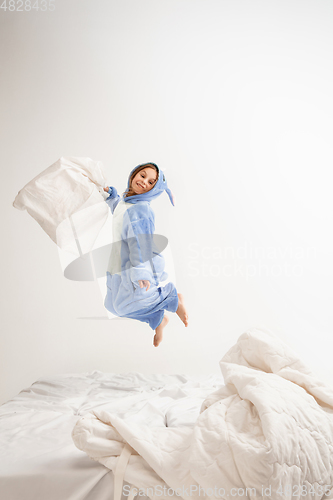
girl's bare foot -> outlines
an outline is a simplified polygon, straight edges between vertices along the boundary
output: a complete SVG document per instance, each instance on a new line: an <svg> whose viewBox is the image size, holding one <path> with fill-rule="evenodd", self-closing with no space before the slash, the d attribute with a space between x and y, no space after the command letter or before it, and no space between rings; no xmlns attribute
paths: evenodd
<svg viewBox="0 0 333 500"><path fill-rule="evenodd" d="M163 333L164 327L168 324L169 320L168 316L165 313L162 321L155 331L156 332L154 337L153 344L156 348L159 345L163 338Z"/></svg>
<svg viewBox="0 0 333 500"><path fill-rule="evenodd" d="M184 304L183 294L178 293L178 300L179 298L178 304L178 308L176 312L185 325L186 328L188 325L188 314Z"/></svg>

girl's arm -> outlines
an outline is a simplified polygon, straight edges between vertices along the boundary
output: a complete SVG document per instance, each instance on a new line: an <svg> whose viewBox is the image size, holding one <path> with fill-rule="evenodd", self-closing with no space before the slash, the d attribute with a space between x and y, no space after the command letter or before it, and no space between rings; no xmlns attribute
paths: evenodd
<svg viewBox="0 0 333 500"><path fill-rule="evenodd" d="M113 214L116 207L120 200L120 196L117 193L117 192L116 188L112 187L106 187L105 186L104 191L109 193L110 196L105 200L106 202L109 206L111 210L112 214Z"/></svg>

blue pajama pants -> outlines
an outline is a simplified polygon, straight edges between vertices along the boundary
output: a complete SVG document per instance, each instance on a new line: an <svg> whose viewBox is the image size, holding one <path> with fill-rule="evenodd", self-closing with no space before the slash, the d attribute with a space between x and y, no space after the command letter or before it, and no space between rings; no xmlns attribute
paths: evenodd
<svg viewBox="0 0 333 500"><path fill-rule="evenodd" d="M157 290L159 295L155 300L146 307L143 306L149 301L142 300L142 307L138 307L138 304L135 304L134 311L131 303L122 302L122 306L115 305L113 300L118 298L117 297L113 297L111 281L111 276L110 275L106 278L108 279L107 293L104 304L107 310L116 316L125 317L148 323L152 330L156 329L162 321L164 317L164 311L176 312L178 308L178 297L176 288L172 282L167 283L164 287L158 287ZM138 291L143 300L146 292L148 298L150 294L144 289ZM113 276L112 279L116 279L114 290L117 290L118 280L120 283L120 278Z"/></svg>
<svg viewBox="0 0 333 500"><path fill-rule="evenodd" d="M160 287L158 288L160 295L161 302L157 304L152 308L143 309L127 316L133 319L136 319L143 322L147 322L154 331L159 325L162 321L164 317L164 311L176 312L178 308L178 298L177 291L173 283L169 282L165 287Z"/></svg>

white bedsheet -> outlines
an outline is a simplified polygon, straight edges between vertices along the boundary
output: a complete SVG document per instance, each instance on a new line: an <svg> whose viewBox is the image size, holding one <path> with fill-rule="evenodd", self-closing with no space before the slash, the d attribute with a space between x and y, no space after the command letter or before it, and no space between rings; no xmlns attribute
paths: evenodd
<svg viewBox="0 0 333 500"><path fill-rule="evenodd" d="M175 494L187 499L200 500L204 493L211 499L241 499L245 497L274 500L289 499L319 500L326 497L324 493L333 487L333 389L318 380L289 347L269 331L252 329L243 334L222 359L220 365L226 385L209 395L202 404L202 411L194 421L195 412L191 413L185 407L192 404L196 389L187 392L188 397L182 401L183 391L178 389L185 412L180 411L175 390L164 390L144 405L135 398L110 407L96 408L78 421L73 430L73 439L78 448L87 452L90 457L116 472L119 457L125 449L132 453L124 473L124 479L144 492L150 487L152 499L168 499L171 494L162 488L171 488Z"/></svg>
<svg viewBox="0 0 333 500"><path fill-rule="evenodd" d="M98 462L90 459L85 452L79 450L72 441L71 433L78 419L97 409L117 410L120 415L133 405L139 408L145 407L148 423L150 417L150 401L159 401L162 417L164 402L174 400L167 417L169 425L193 425L199 413L201 404L208 394L223 385L223 378L219 375L196 377L177 375L143 375L138 373L120 374L96 372L80 374L70 374L41 379L15 397L0 407L0 500L113 500L113 473Z"/></svg>

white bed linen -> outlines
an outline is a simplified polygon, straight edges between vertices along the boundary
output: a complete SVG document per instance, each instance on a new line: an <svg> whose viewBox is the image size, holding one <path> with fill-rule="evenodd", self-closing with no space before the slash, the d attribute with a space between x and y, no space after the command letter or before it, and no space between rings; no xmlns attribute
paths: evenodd
<svg viewBox="0 0 333 500"><path fill-rule="evenodd" d="M201 405L206 396L223 385L223 378L219 375L196 377L177 375L143 375L138 373L120 374L104 373L96 371L91 373L62 375L41 379L12 399L0 407L0 498L7 500L113 500L113 473L107 468L90 458L76 447L72 440L71 433L78 419L97 409L114 410L120 414L133 404L147 412L147 423L152 407L150 401L157 401L162 407L167 403L170 407L168 418L168 425L193 425L199 413Z"/></svg>
<svg viewBox="0 0 333 500"><path fill-rule="evenodd" d="M161 486L170 488L184 499L200 500L204 491L210 500L234 498L238 500L244 499L246 488L254 489L251 498L278 500L320 500L327 497L323 492L333 488L333 389L321 382L290 348L271 332L253 328L241 335L236 343L221 359L220 365L226 385L209 395L203 403L197 420L190 422L191 412L182 412L175 402L176 392L164 390L144 406L137 404L98 408L78 420L73 430L73 439L77 447L116 473L123 450L131 452L124 474L125 480L142 490L151 489L150 499L154 500L171 498L168 493L160 497ZM191 404L192 393L183 403Z"/></svg>

